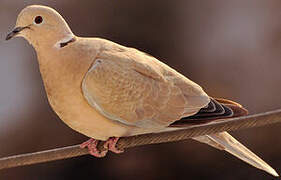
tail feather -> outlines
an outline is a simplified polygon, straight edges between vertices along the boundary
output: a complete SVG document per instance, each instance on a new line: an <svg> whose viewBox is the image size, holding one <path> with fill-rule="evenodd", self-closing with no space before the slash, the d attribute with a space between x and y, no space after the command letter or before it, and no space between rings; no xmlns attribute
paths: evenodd
<svg viewBox="0 0 281 180"><path fill-rule="evenodd" d="M205 143L214 147L221 150L224 150L235 156L240 159L249 164L257 168L265 171L274 176L279 176L275 170L264 161L239 142L229 134L227 132L218 133L218 134L203 136L192 138L200 142Z"/></svg>
<svg viewBox="0 0 281 180"><path fill-rule="evenodd" d="M222 99L216 98L217 99L211 98L211 100L209 104L205 107L199 110L195 115L191 116L185 117L171 124L170 127L177 127L190 126L188 125L207 123L215 120L228 118L233 117L243 116L248 114L248 111L239 104L229 100Z"/></svg>
<svg viewBox="0 0 281 180"><path fill-rule="evenodd" d="M225 118L235 117L247 115L248 111L239 104L235 102L229 100L217 98L213 99L212 97L210 102L207 106L203 108L196 114L192 116L185 117L177 121L170 125L170 127L180 127L182 128L194 125L195 124L206 123L220 119ZM192 138L200 142L205 143L209 145L218 149L226 151L247 163L257 168L265 171L275 176L279 176L276 171L260 158L248 149L229 134L226 132L224 132L211 135L208 135Z"/></svg>
<svg viewBox="0 0 281 180"><path fill-rule="evenodd" d="M242 105L238 103L227 99L219 98L214 98L215 100L222 104L229 105L234 105L242 108L243 106Z"/></svg>

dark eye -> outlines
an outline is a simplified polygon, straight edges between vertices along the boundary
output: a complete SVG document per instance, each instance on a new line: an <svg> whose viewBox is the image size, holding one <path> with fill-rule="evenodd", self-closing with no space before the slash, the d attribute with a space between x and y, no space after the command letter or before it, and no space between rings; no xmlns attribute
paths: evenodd
<svg viewBox="0 0 281 180"><path fill-rule="evenodd" d="M41 24L43 22L43 18L41 16L37 16L36 18L35 16L34 22L37 24Z"/></svg>

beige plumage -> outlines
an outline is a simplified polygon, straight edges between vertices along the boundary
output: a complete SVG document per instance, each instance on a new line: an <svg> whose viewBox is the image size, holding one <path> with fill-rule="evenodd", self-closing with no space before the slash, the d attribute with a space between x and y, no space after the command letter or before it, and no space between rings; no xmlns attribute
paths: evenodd
<svg viewBox="0 0 281 180"><path fill-rule="evenodd" d="M82 145L92 149L92 154L97 155L95 147L97 140L105 141L112 137L119 137L173 130L185 127L170 127L171 124L183 118L195 115L203 108L214 101L204 92L200 86L191 81L168 66L162 63L155 58L135 49L122 46L107 40L96 38L81 38L74 35L62 17L53 9L43 6L28 6L19 14L14 31L8 35L7 39L17 36L22 36L32 44L37 53L40 69L50 104L59 117L69 126L75 130L93 139ZM279 176L271 167L228 134L225 132L214 135L198 137L193 139L212 145L217 148L226 150L241 159L256 167L264 170L275 176ZM239 105L233 103L233 107L244 109ZM228 103L220 101L224 108ZM117 140L109 141L109 147Z"/></svg>

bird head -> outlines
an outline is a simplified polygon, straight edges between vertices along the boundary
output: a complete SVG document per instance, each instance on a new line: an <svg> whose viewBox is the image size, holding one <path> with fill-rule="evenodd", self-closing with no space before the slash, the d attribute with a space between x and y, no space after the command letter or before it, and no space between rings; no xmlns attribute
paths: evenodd
<svg viewBox="0 0 281 180"><path fill-rule="evenodd" d="M37 5L31 5L33 6L28 6L21 11L17 18L16 25L13 31L7 35L6 40L12 39L14 37L23 37L33 45L34 47L44 45L55 45L57 41L73 37L74 36L69 27L63 18L58 12L53 9L49 7Z"/></svg>

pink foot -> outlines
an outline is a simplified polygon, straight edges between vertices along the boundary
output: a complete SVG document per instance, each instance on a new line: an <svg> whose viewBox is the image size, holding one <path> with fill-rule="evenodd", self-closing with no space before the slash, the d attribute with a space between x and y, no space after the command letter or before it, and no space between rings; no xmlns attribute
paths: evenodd
<svg viewBox="0 0 281 180"><path fill-rule="evenodd" d="M107 154L108 150L102 151L102 152L98 150L97 146L99 141L100 140L96 140L91 138L90 140L89 138L89 140L85 142L80 145L80 148L84 148L87 147L89 151L90 154L96 157L103 157Z"/></svg>
<svg viewBox="0 0 281 180"><path fill-rule="evenodd" d="M119 137L112 137L110 138L106 141L104 145L106 147L107 145L108 149L109 150L115 153L121 153L125 151L123 150L121 150L116 147L116 145L119 139Z"/></svg>

